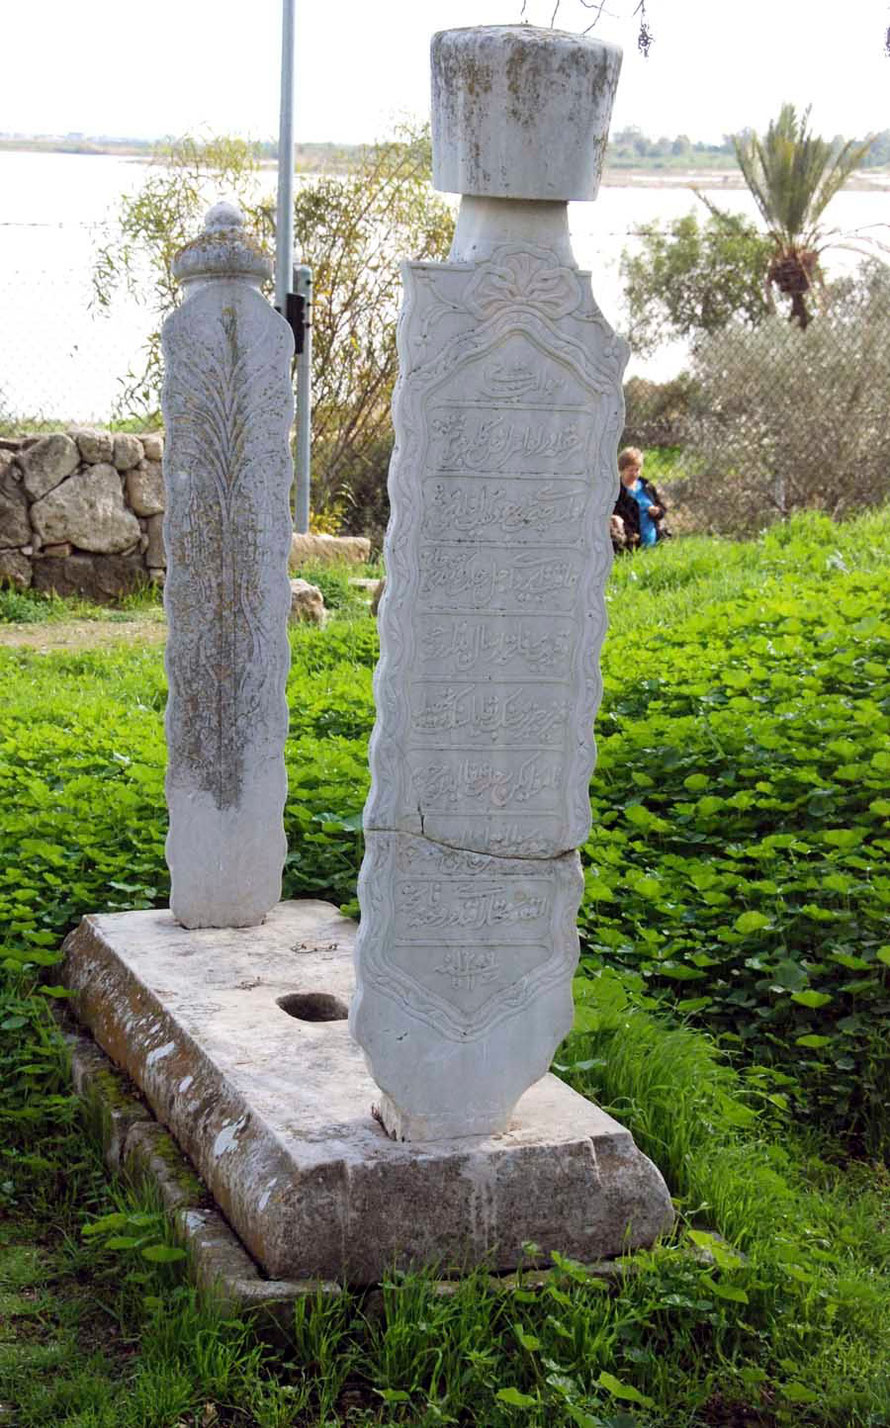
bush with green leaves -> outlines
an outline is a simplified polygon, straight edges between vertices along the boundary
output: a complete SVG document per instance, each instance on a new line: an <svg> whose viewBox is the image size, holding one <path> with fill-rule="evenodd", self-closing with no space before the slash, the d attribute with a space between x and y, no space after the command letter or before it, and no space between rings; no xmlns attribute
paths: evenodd
<svg viewBox="0 0 890 1428"><path fill-rule="evenodd" d="M390 512L387 480L394 442L394 435L390 425L376 441L356 453L349 452L340 469L340 488L342 504L340 520L342 530L346 533L367 536L371 541L373 550L381 552Z"/></svg>
<svg viewBox="0 0 890 1428"><path fill-rule="evenodd" d="M664 224L654 223L640 227L638 248L622 253L621 270L629 319L628 336L634 351L644 356L653 353L663 342L679 339L697 341L707 334L719 331L732 322L755 329L773 309L767 290L766 275L773 244L746 218L713 210L702 225L695 211Z"/></svg>
<svg viewBox="0 0 890 1428"><path fill-rule="evenodd" d="M430 186L431 151L428 131L403 129L390 139L358 149L348 173L314 175L297 187L294 202L295 249L313 270L312 498L314 512L349 510L349 528L363 533L363 517L377 525L386 473L379 454L391 437L390 402L397 369L395 327L401 291L401 260L443 258L449 250L454 224L452 211ZM93 281L100 306L108 306L120 290L150 307L156 322L139 368L127 377L120 410L140 413L146 422L158 419L161 382L160 325L179 299L172 266L176 251L198 233L207 204L221 192L233 195L242 207L248 229L269 249L274 248L275 213L261 183L258 146L225 136L203 141L187 136L160 149L139 190L121 199L116 229L97 254Z"/></svg>
<svg viewBox="0 0 890 1428"><path fill-rule="evenodd" d="M49 619L51 614L51 604L48 598L30 590L20 590L0 584L0 624L42 623Z"/></svg>
<svg viewBox="0 0 890 1428"><path fill-rule="evenodd" d="M686 372L667 382L656 382L637 376L631 377L624 385L625 411L625 425L620 445L634 445L645 449L658 448L672 448L681 452L698 399L697 384Z"/></svg>
<svg viewBox="0 0 890 1428"><path fill-rule="evenodd" d="M372 518L379 501L376 489L362 495L369 478L378 476L380 446L391 436L391 398L397 372L395 332L401 293L401 261L445 258L450 247L454 223L451 210L431 188L431 149L428 131L401 132L392 140L363 148L356 169L346 176L322 177L300 187L295 198L295 241L304 261L313 267L313 470L318 510L346 503L352 510L352 528L362 525L360 513L367 503Z"/></svg>
<svg viewBox="0 0 890 1428"><path fill-rule="evenodd" d="M593 794L594 828L584 853L587 864L582 924L588 957L638 972L681 1014L705 1024L748 1063L774 1067L771 1092L792 1097L797 1113L877 1154L890 1148L887 1090L890 1085L890 801L890 564L887 559L887 513L842 529L822 517L802 517L775 528L760 542L757 581L643 644L637 628L609 637ZM669 601L673 577L689 574L682 548L620 568L628 594L649 583Z"/></svg>

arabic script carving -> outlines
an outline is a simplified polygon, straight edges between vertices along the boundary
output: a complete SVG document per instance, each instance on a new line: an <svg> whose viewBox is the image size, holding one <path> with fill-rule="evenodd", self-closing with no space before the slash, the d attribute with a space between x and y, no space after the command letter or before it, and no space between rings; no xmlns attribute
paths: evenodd
<svg viewBox="0 0 890 1428"><path fill-rule="evenodd" d="M622 421L620 380L623 352L595 309L586 279L545 251L507 246L480 264L406 265L406 300L399 326L400 376L394 404L396 447L390 474L391 520L386 543L387 591L380 610L381 658L375 680L377 719L371 745L372 788L365 813L366 851L359 886L362 916L357 948L358 990L350 1020L377 1080L396 1105L412 1107L416 1090L450 1078L466 1089L480 1073L489 1085L513 1084L519 1065L540 1076L571 1017L570 981L577 954L575 918L582 885L576 852L590 827L589 781L594 755L592 727L600 690L597 655L605 624L603 588L611 557L607 523L617 485L615 454Z"/></svg>
<svg viewBox="0 0 890 1428"><path fill-rule="evenodd" d="M452 409L432 416L430 424L435 440L433 463L441 470L484 472L513 471L584 474L584 449L582 432L576 414L570 412L567 419L560 421L561 414L523 417L511 409L500 411L493 409L479 411Z"/></svg>

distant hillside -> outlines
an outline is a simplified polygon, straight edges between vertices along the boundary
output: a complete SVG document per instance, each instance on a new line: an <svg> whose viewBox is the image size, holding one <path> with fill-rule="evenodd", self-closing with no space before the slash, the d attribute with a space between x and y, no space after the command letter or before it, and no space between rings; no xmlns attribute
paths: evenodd
<svg viewBox="0 0 890 1428"><path fill-rule="evenodd" d="M685 135L652 139L633 125L612 134L606 153L605 168L610 173L688 173L701 170L738 171L731 136L726 135L719 144L692 140ZM70 133L63 136L0 134L0 150L112 155L151 159L170 139L149 140ZM305 143L296 145L296 168L302 172L347 172L356 165L362 144ZM862 167L867 170L890 165L890 128L876 136ZM256 144L261 161L270 164L277 162L277 142L270 140ZM838 149L845 141L840 135L833 141Z"/></svg>

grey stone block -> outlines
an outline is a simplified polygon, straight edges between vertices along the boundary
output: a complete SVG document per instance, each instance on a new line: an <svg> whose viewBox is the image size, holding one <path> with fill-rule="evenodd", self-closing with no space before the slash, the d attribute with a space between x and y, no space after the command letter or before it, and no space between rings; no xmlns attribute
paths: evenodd
<svg viewBox="0 0 890 1428"><path fill-rule="evenodd" d="M112 434L107 431L90 428L77 428L69 431L68 435L77 443L82 461L88 464L105 463L110 463L113 457L114 441Z"/></svg>
<svg viewBox="0 0 890 1428"><path fill-rule="evenodd" d="M31 530L28 512L28 501L21 481L16 479L15 468L7 462L0 470L0 549L6 549L25 546L31 539Z"/></svg>
<svg viewBox="0 0 890 1428"><path fill-rule="evenodd" d="M129 503L137 515L148 517L162 513L165 508L163 477L161 463L144 460L127 472L126 485Z"/></svg>
<svg viewBox="0 0 890 1428"><path fill-rule="evenodd" d="M38 500L57 486L76 469L81 459L77 445L70 437L62 433L54 433L38 439L19 452L18 461L22 470L25 489L32 500Z"/></svg>
<svg viewBox="0 0 890 1428"><path fill-rule="evenodd" d="M125 551L139 541L140 531L137 519L124 505L119 474L111 464L96 463L67 479L31 507L31 520L36 534L44 545L68 541L80 549L103 554L113 554Z"/></svg>
<svg viewBox="0 0 890 1428"><path fill-rule="evenodd" d="M30 587L32 582L32 562L24 552L16 549L0 549L0 586L7 584L19 589L25 589Z"/></svg>
<svg viewBox="0 0 890 1428"><path fill-rule="evenodd" d="M127 433L118 433L114 435L112 460L116 469L121 472L125 472L136 466L144 457L144 449L141 441L137 436Z"/></svg>
<svg viewBox="0 0 890 1428"><path fill-rule="evenodd" d="M163 456L164 436L160 433L143 433L140 438L143 448L145 459L149 461L160 462Z"/></svg>
<svg viewBox="0 0 890 1428"><path fill-rule="evenodd" d="M389 1140L373 1111L379 1096L343 1020L352 995L354 926L325 903L280 903L260 928L186 931L164 910L90 917L67 939L67 974L78 1014L113 1060L127 1071L188 1156L253 1257L273 1279L375 1282L394 1264L488 1265L494 1272L513 1269L523 1258L523 1244L534 1241L545 1264L553 1248L588 1262L649 1244L673 1222L671 1204L663 1179L617 1122L549 1075L526 1092L504 1134L408 1144Z"/></svg>
<svg viewBox="0 0 890 1428"><path fill-rule="evenodd" d="M35 589L47 591L52 590L61 595L79 595L101 602L114 599L136 588L145 578L145 572L140 555L92 555L76 553L61 559L36 561L34 565L33 585Z"/></svg>

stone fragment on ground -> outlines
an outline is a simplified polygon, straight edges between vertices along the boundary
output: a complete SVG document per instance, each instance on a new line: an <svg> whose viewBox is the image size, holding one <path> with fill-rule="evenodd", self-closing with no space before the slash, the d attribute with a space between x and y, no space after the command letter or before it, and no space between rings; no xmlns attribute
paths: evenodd
<svg viewBox="0 0 890 1428"><path fill-rule="evenodd" d="M299 569L302 565L314 562L331 562L364 563L370 559L370 540L366 537L322 535L295 532L291 538L289 565L292 570Z"/></svg>
<svg viewBox="0 0 890 1428"><path fill-rule="evenodd" d="M313 623L320 626L325 624L327 616L321 589L301 578L292 578L290 582L291 598L290 614L289 618L291 623Z"/></svg>

